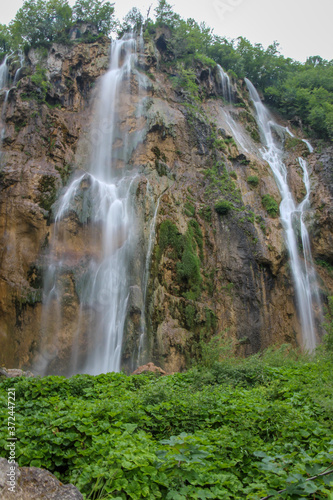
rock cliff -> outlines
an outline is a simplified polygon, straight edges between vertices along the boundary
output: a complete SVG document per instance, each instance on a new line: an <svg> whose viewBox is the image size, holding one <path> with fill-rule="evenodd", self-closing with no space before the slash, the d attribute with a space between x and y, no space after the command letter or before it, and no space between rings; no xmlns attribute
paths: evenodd
<svg viewBox="0 0 333 500"><path fill-rule="evenodd" d="M144 51L138 58L138 70L145 80L146 96L141 115L143 136L134 146L130 162L139 175L135 193L140 236L132 265L133 273L123 349L123 366L130 370L147 361L153 361L167 372L184 369L214 335L231 338L239 355L247 355L275 343L300 343L300 326L297 314L292 280L280 220L262 201L265 196L279 204L280 196L270 167L261 159L259 135L245 85L234 81L234 104L225 102L215 69L199 61L194 64L196 93L195 98L170 63L163 41L165 34L156 33L155 40L146 41ZM91 103L98 80L108 66L109 40L105 37L97 42L69 46L53 45L49 51L29 50L19 83L9 91L7 103L2 92L4 135L2 145L0 184L1 193L0 212L1 263L0 268L0 363L9 368L32 368L42 345L43 286L54 229L54 206L73 172L85 168L91 142L103 134L103 125L89 134L91 119ZM332 147L318 140L311 155L303 141L301 131L289 125L295 137L284 135L285 158L295 199L301 199L305 192L297 156L306 157L311 171L312 197L307 222L323 300L333 291L332 216ZM61 276L62 296L62 322L57 321L57 310L52 317L59 340L56 350L51 343L42 352L53 373L68 373L75 330L74 316L80 307L80 277L88 255L98 252L98 238L94 241L86 239L89 220L82 216L79 212L68 214L59 247L52 250L66 261L67 271ZM153 238L150 269L146 290L142 278L149 248L149 238ZM124 95L121 119L131 129L131 111ZM146 330L139 349L141 325L144 315ZM83 340L79 348L82 353L91 347ZM83 196L88 179L79 187ZM66 253L61 242L67 240ZM237 124L236 133L229 121ZM133 77L132 88L137 84Z"/></svg>

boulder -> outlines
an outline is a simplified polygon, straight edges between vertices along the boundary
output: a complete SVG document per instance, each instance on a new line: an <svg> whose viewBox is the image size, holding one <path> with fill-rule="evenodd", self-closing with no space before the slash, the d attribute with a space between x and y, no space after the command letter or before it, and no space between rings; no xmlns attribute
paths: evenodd
<svg viewBox="0 0 333 500"><path fill-rule="evenodd" d="M26 372L20 369L12 369L0 368L0 376L11 378L12 377L17 377L21 376L30 377L34 377L34 374L30 371L26 371Z"/></svg>
<svg viewBox="0 0 333 500"><path fill-rule="evenodd" d="M150 362L145 365L143 365L137 368L137 369L131 374L136 375L149 372L159 373L161 375L166 375L166 372L162 369L151 362Z"/></svg>
<svg viewBox="0 0 333 500"><path fill-rule="evenodd" d="M70 484L64 485L52 474L46 470L34 467L19 467L15 462L15 466L8 463L7 459L0 457L0 499L5 500L83 500L83 497L77 488ZM14 471L10 467L15 467L15 483L14 491L8 490L11 486L9 473Z"/></svg>

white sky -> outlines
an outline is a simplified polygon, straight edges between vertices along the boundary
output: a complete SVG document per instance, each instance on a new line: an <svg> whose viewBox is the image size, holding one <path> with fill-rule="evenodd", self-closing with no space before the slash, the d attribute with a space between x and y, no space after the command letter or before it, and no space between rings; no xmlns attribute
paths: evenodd
<svg viewBox="0 0 333 500"><path fill-rule="evenodd" d="M191 17L198 22L205 21L207 25L214 29L216 34L229 38L246 37L253 43L261 43L265 48L276 39L280 44L280 49L283 55L304 62L308 56L317 55L329 60L333 59L333 0L185 0L169 0L175 11L185 19ZM151 14L158 0L115 0L116 17L120 19L135 5L145 15L150 4L152 4ZM0 23L8 24L22 5L24 0L2 0ZM75 0L70 0L69 4L73 4Z"/></svg>

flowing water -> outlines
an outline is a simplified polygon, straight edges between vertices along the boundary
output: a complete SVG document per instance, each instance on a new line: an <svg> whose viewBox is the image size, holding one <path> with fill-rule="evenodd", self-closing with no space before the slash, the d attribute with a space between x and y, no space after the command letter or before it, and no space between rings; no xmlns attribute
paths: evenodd
<svg viewBox="0 0 333 500"><path fill-rule="evenodd" d="M94 119L90 130L91 152L88 169L73 179L58 202L55 213L55 226L53 239L50 244L49 266L44 285L41 352L35 363L35 371L46 374L50 362L56 358L61 348L61 333L66 329L73 293L78 295L80 306L78 316L75 320L77 328L73 344L70 373L86 373L95 374L120 370L123 337L131 284L131 265L135 256L137 240L136 228L137 224L133 200L139 176L136 170L129 167L129 161L133 151L143 138L143 127L139 116L145 91L142 77L135 68L137 58L135 38L129 35L121 40L113 41L111 47L110 70L101 78L99 92L93 115ZM68 228L74 213L82 226L85 249L78 249L75 245L75 232L69 235ZM70 267L74 268L74 285L70 277ZM81 260L77 263L76 254L79 250ZM134 92L137 97L136 101L130 102Z"/></svg>
<svg viewBox="0 0 333 500"><path fill-rule="evenodd" d="M8 58L8 54L4 59L1 65L0 66L0 90L1 90L6 87L9 82L9 75L7 62Z"/></svg>
<svg viewBox="0 0 333 500"><path fill-rule="evenodd" d="M9 73L7 64L9 55L6 55L0 67L0 91L9 87ZM10 90L5 90L5 98L1 109L0 122L0 161L2 154L1 148L2 150L2 143L4 138L5 132L4 117L6 109L9 91Z"/></svg>
<svg viewBox="0 0 333 500"><path fill-rule="evenodd" d="M137 361L137 365L143 363L144 356L145 340L145 334L147 330L146 319L145 307L147 299L148 285L150 270L151 259L153 247L155 241L156 225L156 220L158 212L160 201L162 195L160 195L157 201L155 208L153 217L150 224L149 233L149 237L144 271L142 291L143 291L143 302L144 306L142 315L141 316L141 332L139 340L138 354ZM147 191L149 194L149 185Z"/></svg>
<svg viewBox="0 0 333 500"><path fill-rule="evenodd" d="M223 97L227 105L221 108L228 126L232 135L241 148L246 152L249 152L250 146L247 136L242 129L241 125L233 118L232 113L232 105L234 102L234 91L230 82L230 78L220 65L217 65L217 77Z"/></svg>
<svg viewBox="0 0 333 500"><path fill-rule="evenodd" d="M308 232L304 221L306 213L309 207L310 183L306 161L299 157L299 162L303 172L303 180L306 191L306 195L301 203L297 205L294 200L288 182L287 169L283 162L283 150L278 141L274 139L273 131L279 131L280 126L276 124L263 104L254 86L249 80L245 79L250 95L256 110L258 123L264 147L261 151L262 156L269 164L272 170L281 195L280 214L281 221L284 228L286 245L289 253L290 263L294 282L298 308L302 331L303 347L310 352L316 347L317 341L315 318L315 312L320 316L320 298L312 258ZM301 244L300 246L297 236L299 232ZM311 152L311 146L308 142L308 146ZM284 130L290 134L288 130Z"/></svg>

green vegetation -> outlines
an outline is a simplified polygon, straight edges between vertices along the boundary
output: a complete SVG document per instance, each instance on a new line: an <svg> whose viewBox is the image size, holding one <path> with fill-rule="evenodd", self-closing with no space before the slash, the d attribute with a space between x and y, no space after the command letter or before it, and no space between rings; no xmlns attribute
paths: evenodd
<svg viewBox="0 0 333 500"><path fill-rule="evenodd" d="M78 26L82 23L89 23L95 26L97 33L97 37L100 35L109 35L111 31L115 28L114 11L113 4L99 0L76 0L73 8L68 4L67 0L26 0L23 5L17 12L15 17L8 27L0 24L0 51L6 51L20 47L26 50L30 47L49 47L53 42L70 43L70 29L74 26ZM95 41L91 39L87 41Z"/></svg>
<svg viewBox="0 0 333 500"><path fill-rule="evenodd" d="M197 221L193 219L189 221L187 232L184 235L179 232L176 225L169 220L165 220L160 224L158 245L156 250L157 260L159 260L165 251L170 258L176 261L176 273L175 280L180 287L182 296L191 300L195 300L200 296L201 292L200 286L202 281L200 269L203 258L203 236L199 225Z"/></svg>
<svg viewBox="0 0 333 500"><path fill-rule="evenodd" d="M206 206L199 209L199 214L206 222L210 223L212 219L212 211L211 207L207 206Z"/></svg>
<svg viewBox="0 0 333 500"><path fill-rule="evenodd" d="M7 407L8 388L13 387L16 393L16 452L19 465L40 467L50 470L63 482L76 484L86 499L117 500L162 499L170 500L211 499L218 500L239 499L258 500L270 494L282 499L304 498L321 500L331 498L333 474L317 477L310 481L306 480L332 470L333 452L332 434L333 378L331 359L323 354L308 360L286 346L242 360L233 357L229 343L215 336L203 354L202 364L187 372L159 378L152 374L133 376L112 373L98 376L80 375L68 379L56 376L32 379L16 378L3 380L0 385L0 402ZM0 425L0 447L2 456L8 456L7 440L8 436L7 419L2 419ZM286 491L277 495L278 490Z"/></svg>
<svg viewBox="0 0 333 500"><path fill-rule="evenodd" d="M270 216L274 218L278 216L279 211L279 207L277 202L276 201L271 195L267 194L262 197L262 203L264 207Z"/></svg>
<svg viewBox="0 0 333 500"><path fill-rule="evenodd" d="M333 272L333 265L325 260L319 259L317 259L316 262L316 264L326 269L327 271L332 272Z"/></svg>
<svg viewBox="0 0 333 500"><path fill-rule="evenodd" d="M249 186L256 187L257 187L259 183L259 179L258 176L249 176L247 179L247 183L251 185Z"/></svg>
<svg viewBox="0 0 333 500"><path fill-rule="evenodd" d="M326 333L324 337L324 343L326 350L332 354L333 354L333 296L329 296L328 299L327 309L325 317L324 328L325 326Z"/></svg>
<svg viewBox="0 0 333 500"><path fill-rule="evenodd" d="M218 198L222 195L226 198L231 202L237 204L241 204L241 193L233 179L234 179L234 176L230 174L227 170L225 166L222 162L216 162L212 167L206 170L205 175L206 179L210 182L206 189L205 193L207 197L211 198L211 194Z"/></svg>
<svg viewBox="0 0 333 500"><path fill-rule="evenodd" d="M37 64L35 72L31 77L31 83L34 83L35 89L31 92L29 92L29 98L37 100L39 102L44 102L48 90L50 85L47 80L46 76L46 72L45 68L41 68L41 66Z"/></svg>
<svg viewBox="0 0 333 500"><path fill-rule="evenodd" d="M216 212L220 215L225 215L233 208L233 204L230 202L226 200L221 200L216 202L214 207Z"/></svg>

